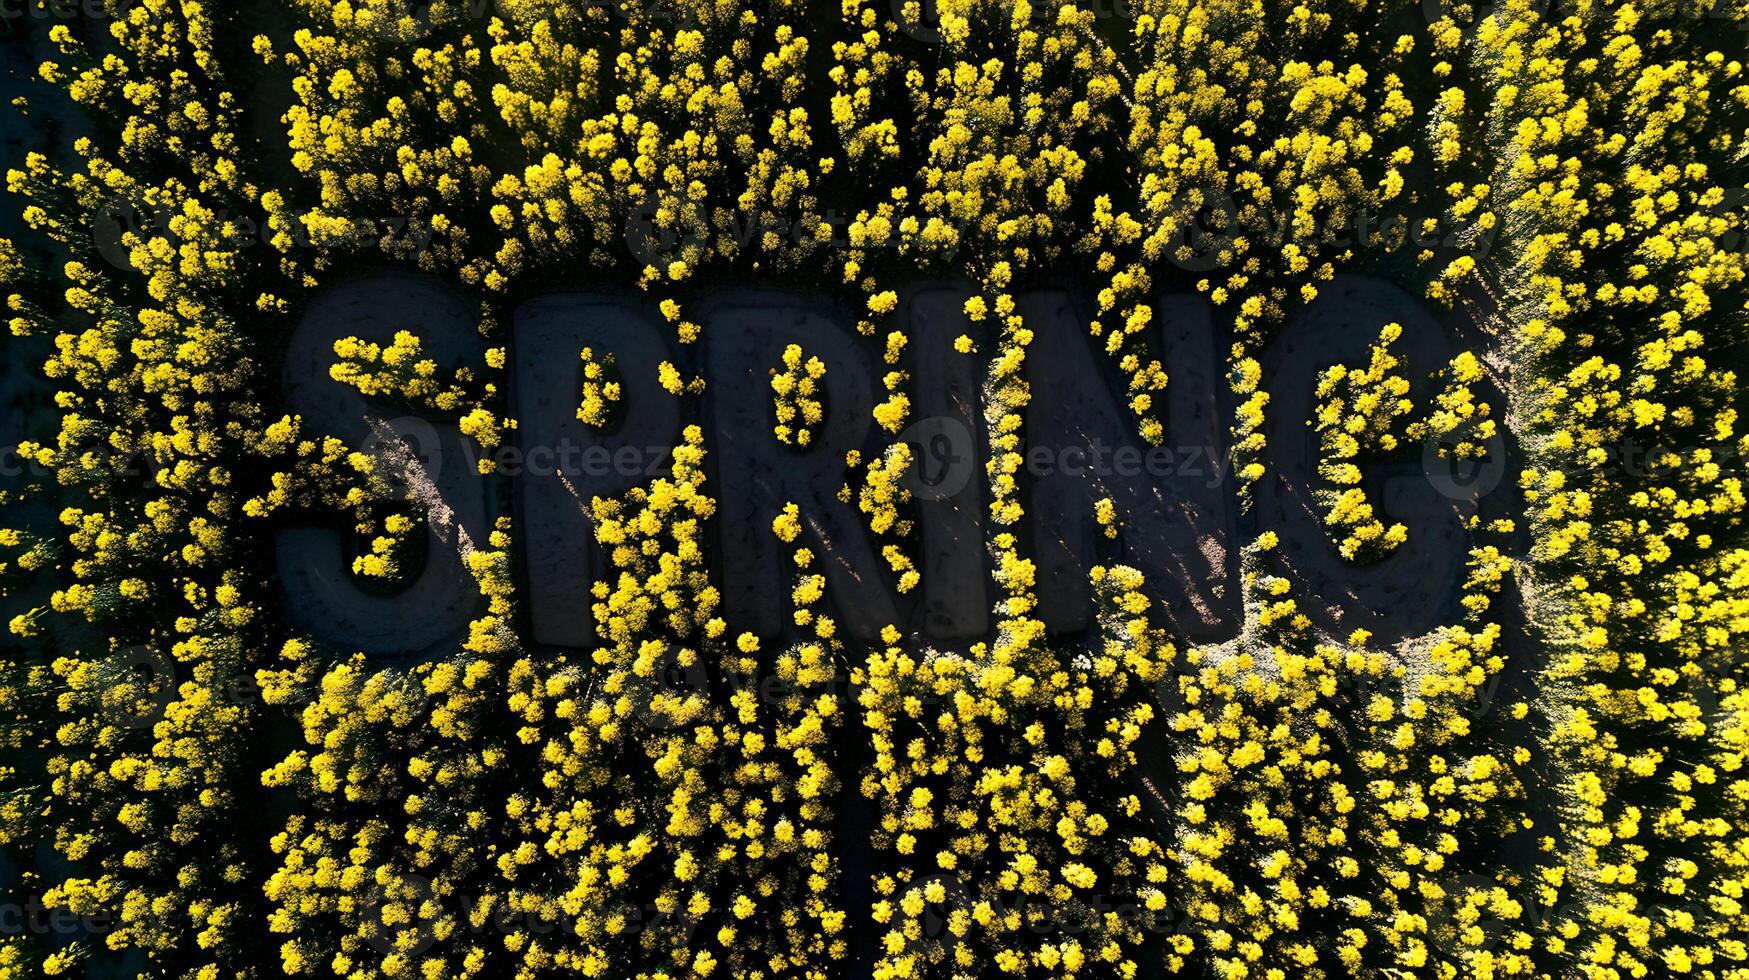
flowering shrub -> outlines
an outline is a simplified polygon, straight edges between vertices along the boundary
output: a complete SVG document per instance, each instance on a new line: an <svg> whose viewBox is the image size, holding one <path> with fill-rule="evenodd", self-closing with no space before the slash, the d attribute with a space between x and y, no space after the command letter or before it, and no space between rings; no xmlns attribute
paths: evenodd
<svg viewBox="0 0 1749 980"><path fill-rule="evenodd" d="M585 347L580 354L582 376L580 402L576 414L578 420L598 428L608 426L613 419L614 411L621 399L622 385L617 372L614 355L609 352L597 360L593 348Z"/></svg>
<svg viewBox="0 0 1749 980"><path fill-rule="evenodd" d="M1484 371L1472 352L1464 352L1455 357L1441 374L1445 381L1444 388L1436 395L1433 408L1427 417L1410 422L1405 428L1408 439L1419 442L1434 439L1442 440L1439 449L1442 456L1448 453L1460 459L1479 459L1487 456L1487 444L1495 439L1499 432L1491 404L1479 398L1472 386L1483 379Z"/></svg>
<svg viewBox="0 0 1749 980"><path fill-rule="evenodd" d="M1345 559L1370 560L1392 551L1406 539L1407 529L1400 523L1387 527L1375 516L1373 507L1360 485L1362 474L1355 460L1363 455L1388 453L1398 448L1398 419L1413 410L1407 378L1396 372L1402 361L1390 353L1390 345L1402 335L1401 325L1394 323L1384 326L1378 342L1371 347L1369 364L1362 369L1337 365L1321 373L1317 387L1316 430L1320 435L1318 475L1327 488L1320 492L1326 502L1325 524L1342 535L1338 548Z"/></svg>
<svg viewBox="0 0 1749 980"><path fill-rule="evenodd" d="M0 574L10 630L0 669L0 838L30 902L101 926L0 936L0 978L122 970L175 977L947 977L1316 976L1735 977L1749 973L1746 641L1749 589L1738 377L1745 331L1743 2L1693 17L1683 5L1509 0L1497 6L1139 0L1116 25L1093 6L942 0L930 24L918 4L674 0L662 5L378 0L102 0L104 17L25 24L45 56L17 110L35 135L50 112L84 116L69 145L27 151L6 174L22 231L0 250L13 364L28 360L49 390L0 501ZM357 538L352 570L382 595L406 585L438 515L423 488L384 478L377 455L277 403L274 381L292 321L322 284L376 266L434 276L458 290L487 345L472 363L440 372L411 323L385 345L350 337L334 346L331 378L372 399L440 412L479 448L489 487L518 428L503 379L518 299L578 277L640 291L677 345L648 379L589 348L580 360L578 420L608 427L623 384L656 382L687 423L705 417L701 292L729 282L801 282L833 293L881 370L866 444L846 450L841 489L902 593L923 581L911 444L915 367L952 355L981 370L983 536L994 617L984 638L944 649L895 622L866 644L839 629L820 532L800 501L769 510L792 573L783 636L745 634L721 612L711 551L717 517L703 428L688 423L665 471L586 507L600 560L587 649L552 653L526 637L519 556L529 528L501 519L452 540L474 605L466 635L420 664L379 661L291 626L268 554L288 522L326 521ZM1041 618L1026 441L1036 368L1027 294L1068 274L1094 283L1083 327L1108 354L1137 440L1162 445L1181 419L1153 299L1167 285L1198 291L1233 333L1226 357L1237 495L1271 476L1262 347L1344 272L1388 276L1465 321L1478 350L1446 365L1405 363L1387 327L1366 364L1325 373L1313 425L1336 555L1390 561L1407 536L1361 490L1369 454L1429 439L1472 461L1512 434L1518 514L1468 517L1463 595L1437 630L1396 643L1320 625L1273 532L1242 543L1242 629L1221 644L1175 636L1125 555L1124 517L1102 492L1094 510L1093 625L1084 637L1049 635ZM795 336L773 381L777 438L808 445L827 382ZM910 335L898 287L928 277L968 284L951 355ZM1416 414L1408 378L1444 368L1437 394Z"/></svg>
<svg viewBox="0 0 1749 980"><path fill-rule="evenodd" d="M814 430L823 418L820 380L825 374L825 365L816 357L809 357L804 364L802 346L791 343L783 352L781 369L772 369L771 385L776 422L774 434L780 443L805 448L810 444Z"/></svg>

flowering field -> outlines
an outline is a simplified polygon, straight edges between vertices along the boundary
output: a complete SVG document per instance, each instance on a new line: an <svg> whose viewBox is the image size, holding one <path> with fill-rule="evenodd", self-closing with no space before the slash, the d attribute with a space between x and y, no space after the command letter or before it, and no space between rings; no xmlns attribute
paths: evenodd
<svg viewBox="0 0 1749 980"><path fill-rule="evenodd" d="M1 267L8 325L0 349L0 853L0 977L851 978L1749 977L1749 538L1739 372L1749 357L1749 0L1390 2L1383 0L1012 0L6 0Z"/></svg>

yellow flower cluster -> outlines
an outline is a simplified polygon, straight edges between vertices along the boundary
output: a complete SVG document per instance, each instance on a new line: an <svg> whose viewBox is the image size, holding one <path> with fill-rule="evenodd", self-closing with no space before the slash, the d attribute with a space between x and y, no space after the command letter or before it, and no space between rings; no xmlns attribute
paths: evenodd
<svg viewBox="0 0 1749 980"><path fill-rule="evenodd" d="M440 379L436 362L423 356L423 342L412 332L398 331L388 347L349 337L336 342L333 350L338 360L329 371L332 379L355 388L366 396L404 399L414 405L429 407L445 413L456 413L470 400L469 387L474 382L471 372L465 367L456 372L452 383Z"/></svg>
<svg viewBox="0 0 1749 980"><path fill-rule="evenodd" d="M809 357L804 364L802 347L798 344L789 344L782 353L782 369L772 368L770 383L776 420L774 432L779 442L801 448L809 446L815 429L824 417L822 398L822 379L826 373L825 364L816 357Z"/></svg>
<svg viewBox="0 0 1749 980"><path fill-rule="evenodd" d="M407 405L460 414L459 427L464 434L474 439L484 450L477 464L482 475L492 473L496 464L490 453L504 442L504 429L516 427L514 420L502 420L487 406L499 395L496 382L476 382L474 371L466 366L456 371L452 382L440 381L435 361L422 357L423 342L408 331L398 331L388 348L351 337L335 342L334 351L339 360L329 369L332 379L355 388L367 396L397 400ZM495 370L503 367L502 351L494 350L488 357L488 367Z"/></svg>
<svg viewBox="0 0 1749 980"><path fill-rule="evenodd" d="M874 977L1041 976L1732 978L1748 972L1749 537L1738 372L1745 325L1744 78L1741 0L1704 19L1621 0L1457 6L1429 22L1399 4L1138 0L1119 29L1094 5L941 0L930 25L920 3L681 0L655 6L398 0L107 0L106 32L47 25L39 83L101 124L60 152L29 152L6 175L32 240L0 248L11 347L40 366L55 427L21 443L17 458L45 472L1 489L0 580L12 637L0 665L0 844L28 858L20 885L50 913L106 918L102 934L0 936L0 977L68 974L108 956L174 976L826 978L866 953ZM994 627L984 641L943 650L892 624L867 649L841 635L801 507L769 513L794 572L782 636L737 635L719 610L703 431L688 427L669 472L587 509L607 571L591 593L595 641L582 651L537 650L523 639L519 535L507 520L460 548L480 603L465 637L419 666L377 661L288 627L267 555L282 521L314 515L358 536L355 577L390 590L417 564L428 518L386 485L371 455L273 404L276 354L310 291L366 261L436 275L464 290L492 347L478 363L440 370L415 334L336 344L335 380L449 418L488 451L515 437L501 380L511 304L578 271L645 290L683 345L700 337L688 304L723 282L776 281L839 288L884 371L870 442L847 456L842 500L861 512L902 593L926 587L907 482L913 386L897 285L938 276L970 283L958 353L981 366ZM1195 647L1167 630L1139 572L1117 563L1092 570L1097 623L1083 638L1046 635L1025 508L1030 290L1066 277L1094 280L1086 328L1109 354L1139 439L1163 442L1170 385L1155 295L1195 288L1236 331L1226 356L1240 496L1266 474L1264 344L1342 272L1384 274L1447 307L1490 350L1454 358L1421 419L1387 327L1366 364L1322 374L1313 433L1340 554L1366 560L1402 542L1359 488L1367 456L1428 438L1474 459L1514 439L1523 519L1474 517L1458 622L1395 644L1323 631L1270 533L1242 549L1243 627L1230 642ZM807 446L827 390L798 336L772 381L778 436ZM579 420L610 426L621 384L609 352L583 352ZM655 378L696 419L708 367L688 349ZM1094 522L1111 541L1127 516L1099 501ZM230 42L260 28L249 65Z"/></svg>
<svg viewBox="0 0 1749 980"><path fill-rule="evenodd" d="M1456 356L1442 373L1446 384L1435 397L1434 407L1428 417L1410 422L1405 429L1406 438L1415 442L1438 438L1440 456L1452 455L1460 459L1480 459L1487 455L1486 443L1496 439L1499 431L1489 403L1479 399L1471 386L1481 381L1486 374L1473 353L1466 351ZM1444 444L1449 441L1455 442L1450 447Z"/></svg>
<svg viewBox="0 0 1749 980"><path fill-rule="evenodd" d="M595 427L602 428L610 425L621 398L622 387L613 353L606 353L598 360L593 349L586 346L580 353L582 381L580 401L576 416L578 420Z"/></svg>
<svg viewBox="0 0 1749 980"><path fill-rule="evenodd" d="M862 790L880 806L874 843L894 865L875 878L874 918L882 930L875 977L955 975L996 967L1007 973L1045 976L1128 975L1138 968L1133 956L1166 908L1166 853L1147 831L1143 805L1127 784L1141 768L1135 749L1154 716L1150 692L1173 648L1145 619L1140 573L1121 567L1092 572L1100 588L1104 647L1087 664L1058 664L1042 649L1026 662L992 659L981 643L966 656L932 651L918 658L895 645L870 657L860 704L877 753Z"/></svg>
<svg viewBox="0 0 1749 980"><path fill-rule="evenodd" d="M1368 366L1359 369L1337 364L1323 372L1317 381L1315 429L1319 435L1318 477L1323 485L1319 492L1325 501L1325 524L1340 536L1340 555L1352 561L1370 561L1389 553L1405 540L1408 532L1403 524L1384 525L1375 515L1372 505L1361 486L1361 470L1354 461L1367 455L1389 453L1398 447L1398 419L1412 411L1408 380L1396 371L1403 361L1389 351L1392 343L1401 337L1402 327L1394 322L1383 327L1378 342L1371 347Z"/></svg>
<svg viewBox="0 0 1749 980"><path fill-rule="evenodd" d="M1530 461L1518 481L1528 507L1530 577L1547 652L1548 742L1564 816L1547 839L1555 885L1564 877L1581 890L1574 908L1545 926L1540 950L1572 974L1589 978L1739 975L1746 961L1743 761L1742 630L1744 622L1742 451L1730 350L1741 335L1746 256L1728 245L1746 223L1742 208L1721 206L1728 190L1744 183L1727 160L1742 151L1742 127L1725 121L1749 103L1740 50L1713 36L1716 29L1740 27L1745 13L1736 5L1721 22L1672 20L1651 7L1595 5L1559 22L1513 2L1471 39L1450 24L1436 25L1436 49L1456 107L1468 106L1463 139L1493 136L1502 149L1483 166L1472 156L1449 175L1459 203L1497 211L1516 283L1503 312L1514 350L1514 414L1521 418Z"/></svg>
<svg viewBox="0 0 1749 980"><path fill-rule="evenodd" d="M354 573L363 577L385 580L397 579L407 565L406 556L415 543L424 540L425 522L421 515L391 513L382 520L382 533L371 540L369 553L356 556L352 564Z"/></svg>

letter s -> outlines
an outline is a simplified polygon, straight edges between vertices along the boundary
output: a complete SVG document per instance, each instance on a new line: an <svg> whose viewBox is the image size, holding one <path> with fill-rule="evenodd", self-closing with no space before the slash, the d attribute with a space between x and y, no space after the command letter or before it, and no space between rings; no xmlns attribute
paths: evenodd
<svg viewBox="0 0 1749 980"><path fill-rule="evenodd" d="M472 452L453 421L411 415L389 403L369 399L330 377L334 341L351 336L386 344L400 328L417 331L441 369L450 370L478 359L479 343L471 310L458 295L425 276L384 276L338 285L316 296L299 322L286 351L282 380L288 410L302 415L306 434L331 435L379 459L379 471L404 481L425 506L430 537L427 558L408 583L390 595L365 592L351 579L343 525L283 527L275 533L276 560L290 626L339 647L383 656L414 657L433 655L466 635L468 626L481 607L481 596L463 561L467 550L482 543L489 528L485 489Z"/></svg>

